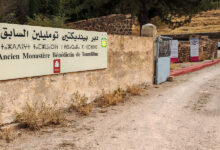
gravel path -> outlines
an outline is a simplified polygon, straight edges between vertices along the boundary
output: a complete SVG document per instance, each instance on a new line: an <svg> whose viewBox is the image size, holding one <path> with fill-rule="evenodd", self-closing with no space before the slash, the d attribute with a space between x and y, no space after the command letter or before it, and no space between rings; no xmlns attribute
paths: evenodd
<svg viewBox="0 0 220 150"><path fill-rule="evenodd" d="M20 149L24 150L37 149L49 149L58 150L62 149L91 150L220 150L220 64L216 65L194 73L175 78L174 82L168 82L158 86L154 86L147 90L143 96L134 97L123 104L105 109L102 114L97 108L89 117L78 117L70 116L71 122L67 127L51 128L46 128L34 133L30 132L24 133L10 144L1 143L2 148L9 149Z"/></svg>

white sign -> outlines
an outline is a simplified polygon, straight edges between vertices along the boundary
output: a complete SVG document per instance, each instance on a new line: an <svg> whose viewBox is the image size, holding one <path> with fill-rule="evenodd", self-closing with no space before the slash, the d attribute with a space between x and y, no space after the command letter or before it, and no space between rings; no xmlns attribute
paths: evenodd
<svg viewBox="0 0 220 150"><path fill-rule="evenodd" d="M193 57L198 57L199 55L199 39L190 39L190 56Z"/></svg>
<svg viewBox="0 0 220 150"><path fill-rule="evenodd" d="M107 68L107 33L103 32L95 32L65 29L51 28L31 26L23 25L19 25L0 23L0 80L4 80L18 78L46 75L52 74L72 72L90 70Z"/></svg>
<svg viewBox="0 0 220 150"><path fill-rule="evenodd" d="M179 45L178 41L179 40L171 40L171 58L178 58L178 43Z"/></svg>

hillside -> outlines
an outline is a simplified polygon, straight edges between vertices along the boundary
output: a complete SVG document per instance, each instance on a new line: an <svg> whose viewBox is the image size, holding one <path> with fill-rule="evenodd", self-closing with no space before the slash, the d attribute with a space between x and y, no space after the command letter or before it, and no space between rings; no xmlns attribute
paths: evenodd
<svg viewBox="0 0 220 150"><path fill-rule="evenodd" d="M163 25L160 27L158 29L159 34L182 34L191 33L208 32L220 32L220 9L216 10L215 10L204 12L203 12L197 15L192 19L191 23L185 25L179 28L173 29L175 30L169 29L167 25Z"/></svg>

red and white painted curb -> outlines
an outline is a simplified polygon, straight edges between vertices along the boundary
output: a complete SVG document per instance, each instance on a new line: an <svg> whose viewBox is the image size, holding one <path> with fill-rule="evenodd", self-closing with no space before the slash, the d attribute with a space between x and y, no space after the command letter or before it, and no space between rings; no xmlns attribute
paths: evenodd
<svg viewBox="0 0 220 150"><path fill-rule="evenodd" d="M174 70L170 72L170 76L173 77L178 76L189 73L200 70L207 67L214 65L218 63L220 63L220 59L212 61L209 62L206 62L201 64L188 67L177 70Z"/></svg>

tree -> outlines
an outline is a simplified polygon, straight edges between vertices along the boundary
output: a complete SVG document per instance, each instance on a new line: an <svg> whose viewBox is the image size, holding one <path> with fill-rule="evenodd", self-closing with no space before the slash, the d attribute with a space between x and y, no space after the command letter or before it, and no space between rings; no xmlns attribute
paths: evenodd
<svg viewBox="0 0 220 150"><path fill-rule="evenodd" d="M175 28L181 26L186 23L190 22L193 15L199 12L214 8L217 2L219 5L219 0L63 0L67 2L64 6L69 5L67 16L71 18L69 21L85 19L102 16L115 13L122 13L126 14L129 13L133 15L133 16L137 16L142 28L142 25L150 22L151 18L158 16L161 20L167 24L169 24L171 28ZM181 17L185 18L181 20L176 19Z"/></svg>
<svg viewBox="0 0 220 150"><path fill-rule="evenodd" d="M40 0L29 0L29 15L28 16L32 18L33 18L35 14L39 14L40 10Z"/></svg>
<svg viewBox="0 0 220 150"><path fill-rule="evenodd" d="M60 16L62 13L62 1L60 0L28 0L30 1L29 4L30 11L29 12L29 17L33 18L36 15L40 14L44 15L48 17L55 16Z"/></svg>
<svg viewBox="0 0 220 150"><path fill-rule="evenodd" d="M120 11L116 11L115 7L121 2L120 0L116 1L118 0L63 0L64 14L68 17L68 21L74 21L96 17L108 15L114 13L120 13Z"/></svg>
<svg viewBox="0 0 220 150"><path fill-rule="evenodd" d="M175 28L181 26L186 23L190 22L193 15L198 13L199 12L214 8L212 7L213 0L128 0L128 5L124 7L128 7L127 11L138 17L141 26L144 24L149 23L151 19L152 18L156 16L160 17L162 21L170 25L170 27ZM176 18L184 17L184 19L176 19Z"/></svg>
<svg viewBox="0 0 220 150"><path fill-rule="evenodd" d="M0 16L0 20L1 22L14 23L24 23L26 21L26 17L24 16L28 15L28 8L29 10L28 4L29 0L6 0L4 1L0 1L0 10L1 8Z"/></svg>
<svg viewBox="0 0 220 150"><path fill-rule="evenodd" d="M137 16L141 26L144 24L149 23L153 17L158 16L164 22L168 24L173 28L178 27L190 21L193 15L201 11L220 7L219 0L15 0L16 4L16 11L11 13L15 15L15 20L18 20L19 23L24 23L27 17L34 19L34 17L38 15L45 16L46 18L53 19L54 16L62 17L64 16L68 18L68 21L74 21L113 14L121 13L126 14L132 14L133 16ZM179 18L184 16L185 18L181 20L175 18ZM5 18L2 14L0 18ZM8 18L13 18L12 16Z"/></svg>

